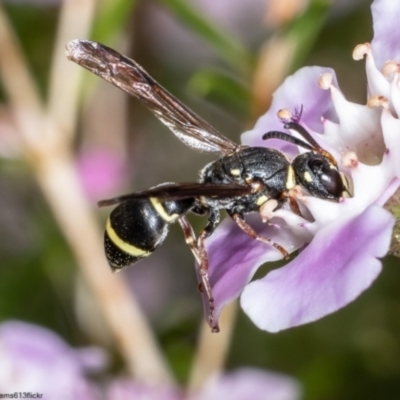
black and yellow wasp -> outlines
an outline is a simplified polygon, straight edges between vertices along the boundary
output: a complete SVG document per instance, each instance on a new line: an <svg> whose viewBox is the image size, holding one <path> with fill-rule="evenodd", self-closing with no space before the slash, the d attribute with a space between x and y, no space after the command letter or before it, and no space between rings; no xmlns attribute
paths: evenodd
<svg viewBox="0 0 400 400"><path fill-rule="evenodd" d="M287 259L289 254L282 246L265 237L260 236L245 222L244 215L259 210L269 204L278 210L288 199L294 211L298 211L297 204L289 192L297 185L301 185L311 196L336 201L349 192L346 178L339 171L332 155L320 147L303 127L295 122L286 123L285 128L297 131L305 141L283 132L267 132L263 139L277 138L300 146L310 151L300 154L290 162L284 153L272 148L243 146L235 143L220 133L168 92L134 61L101 44L85 40L74 40L67 44L67 57L73 61L140 100L187 146L200 151L218 153L221 157L202 168L199 183L164 183L144 191L129 194L99 202L99 206L117 205L108 218L105 233L105 253L112 270L119 270L148 256L162 244L168 232L169 224L177 221L182 228L186 241L199 265L199 273L202 279L201 288L207 294L210 309L209 322L214 332L219 330L213 318L214 302L208 276L208 257L204 242L214 231L220 220L220 210L224 209L228 214L246 234L275 248ZM197 238L186 216L189 212L207 216L208 222Z"/></svg>

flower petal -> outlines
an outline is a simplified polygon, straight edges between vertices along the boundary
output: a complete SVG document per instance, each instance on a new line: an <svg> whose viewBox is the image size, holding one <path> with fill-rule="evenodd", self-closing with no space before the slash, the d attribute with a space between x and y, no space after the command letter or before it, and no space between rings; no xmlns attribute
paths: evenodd
<svg viewBox="0 0 400 400"><path fill-rule="evenodd" d="M373 55L378 68L381 68L387 60L395 60L400 63L400 30L397 28L400 17L400 8L397 1L389 0L375 0L371 7L373 19L374 38L371 43Z"/></svg>
<svg viewBox="0 0 400 400"><path fill-rule="evenodd" d="M106 390L106 394L105 399L116 400L126 400L130 399L143 400L183 400L184 398L179 389L174 387L158 384L148 384L126 378L117 378L111 382Z"/></svg>
<svg viewBox="0 0 400 400"><path fill-rule="evenodd" d="M242 308L259 328L272 332L314 321L341 308L353 300L363 291L368 288L381 271L381 262L376 258L385 256L389 246L394 220L391 214L377 206L370 206L366 211L352 219L336 221L318 232L311 243L294 261L282 268L272 271L264 278L248 285L242 294L241 301Z"/></svg>
<svg viewBox="0 0 400 400"><path fill-rule="evenodd" d="M81 154L78 160L77 166L81 179L83 187L90 200L96 200L107 197L116 192L120 189L127 174L125 166L121 160L121 156L109 150L103 149L90 149Z"/></svg>
<svg viewBox="0 0 400 400"><path fill-rule="evenodd" d="M318 131L322 131L321 116L335 121L337 120L329 93L319 87L318 82L322 73L331 73L333 77L333 82L336 87L337 83L334 71L330 68L316 67L304 67L291 76L289 76L273 95L273 100L270 108L268 112L258 119L254 129L243 133L241 138L243 144L253 146L266 146L266 142L261 139L263 134L272 130L282 130L282 124L277 117L278 110L285 108L293 112L303 106L302 121L313 130ZM285 152L289 151L282 144L281 140L268 140L268 147L275 147Z"/></svg>
<svg viewBox="0 0 400 400"><path fill-rule="evenodd" d="M205 242L209 256L209 278L213 293L215 305L214 317L216 322L223 307L234 299L238 298L244 288L248 283L260 265L266 262L282 259L281 253L271 246L251 238L247 235L230 219L225 219L209 241ZM287 226L274 226L262 223L259 216L249 215L246 220L256 232L280 244L290 253L304 244L301 238L295 236ZM209 316L208 300L203 293L203 300L205 315Z"/></svg>
<svg viewBox="0 0 400 400"><path fill-rule="evenodd" d="M371 164L375 164L379 163L384 150L384 146L380 123L381 108L371 108L367 106L354 103L347 100L343 94L333 83L328 86L332 95L332 99L340 124L340 128L338 132L341 143L345 143L345 148L337 148L340 152L351 151L355 151L360 161L367 162ZM332 137L329 141L332 142Z"/></svg>
<svg viewBox="0 0 400 400"><path fill-rule="evenodd" d="M394 168L397 177L400 178L400 133L400 120L392 116L392 115L388 110L384 109L382 113L382 118L381 120L384 138L386 147L389 149L391 157L393 158Z"/></svg>
<svg viewBox="0 0 400 400"><path fill-rule="evenodd" d="M93 349L83 355L80 351L69 347L63 340L54 333L42 327L18 321L8 321L0 324L0 346L2 354L0 361L0 386L3 392L23 391L28 390L45 394L43 398L49 399L82 400L93 400L97 398L97 390L93 383L87 379L86 374L91 367L100 368L102 362L99 352L94 353Z"/></svg>
<svg viewBox="0 0 400 400"><path fill-rule="evenodd" d="M221 377L215 377L210 379L202 390L190 400L219 400L223 399L238 400L256 399L259 400L293 400L300 399L302 390L299 384L296 380L285 375L273 372L259 370L252 368L242 368Z"/></svg>

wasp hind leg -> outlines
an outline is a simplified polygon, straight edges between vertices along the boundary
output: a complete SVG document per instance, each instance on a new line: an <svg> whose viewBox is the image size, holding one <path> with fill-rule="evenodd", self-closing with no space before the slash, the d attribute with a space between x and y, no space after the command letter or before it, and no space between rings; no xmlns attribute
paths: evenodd
<svg viewBox="0 0 400 400"><path fill-rule="evenodd" d="M260 241L274 247L276 249L282 254L283 258L288 259L290 258L289 254L286 249L285 249L280 245L272 240L268 238L258 235L251 226L246 223L242 215L238 213L232 213L228 212L228 213L235 223L248 235L252 238L256 240Z"/></svg>
<svg viewBox="0 0 400 400"><path fill-rule="evenodd" d="M178 220L184 234L185 240L196 260L199 265L199 273L201 278L201 282L199 286L200 291L205 291L208 300L209 312L209 325L211 326L212 332L219 332L219 327L214 321L214 300L208 274L208 255L204 245L204 238L200 240L204 235L203 232L205 232L208 226L202 231L197 242L193 229L185 215ZM211 233L204 237L208 237Z"/></svg>
<svg viewBox="0 0 400 400"><path fill-rule="evenodd" d="M198 249L197 248L196 238L193 229L188 220L185 216L181 216L178 220L184 234L184 237L186 242L199 265L201 264L201 260Z"/></svg>
<svg viewBox="0 0 400 400"><path fill-rule="evenodd" d="M212 332L219 332L219 328L218 324L214 320L214 300L211 287L209 280L208 273L209 262L208 261L208 254L205 247L205 239L212 235L218 225L220 221L220 216L219 211L211 208L209 211L208 222L205 228L201 232L197 242L199 253L201 260L199 272L202 280L203 288L205 291L209 300L209 324L211 327Z"/></svg>

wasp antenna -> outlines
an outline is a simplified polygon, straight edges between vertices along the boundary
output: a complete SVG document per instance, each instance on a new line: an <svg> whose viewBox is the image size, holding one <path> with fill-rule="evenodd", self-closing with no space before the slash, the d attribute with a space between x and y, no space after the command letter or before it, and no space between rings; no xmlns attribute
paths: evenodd
<svg viewBox="0 0 400 400"><path fill-rule="evenodd" d="M289 130L293 130L297 132L299 134L309 143L313 146L315 150L320 151L318 150L322 148L320 146L306 129L301 125L297 122L289 122L284 124L284 128Z"/></svg>
<svg viewBox="0 0 400 400"><path fill-rule="evenodd" d="M272 131L265 133L262 137L263 140L274 139L279 139L299 146L304 148L308 150L315 150L313 146L306 142L296 137L280 131Z"/></svg>
<svg viewBox="0 0 400 400"><path fill-rule="evenodd" d="M312 150L313 150L328 158L332 163L333 165L337 166L337 162L333 156L327 151L320 146L311 135L303 126L296 122L289 122L284 125L284 128L290 130L290 129L295 131L303 137L306 141L312 145Z"/></svg>

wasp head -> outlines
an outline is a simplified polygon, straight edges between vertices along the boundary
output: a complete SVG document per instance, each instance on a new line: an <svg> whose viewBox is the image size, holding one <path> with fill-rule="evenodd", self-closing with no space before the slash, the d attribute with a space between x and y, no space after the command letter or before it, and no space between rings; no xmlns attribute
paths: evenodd
<svg viewBox="0 0 400 400"><path fill-rule="evenodd" d="M298 156L293 160L292 165L294 169L296 177L296 183L300 184L305 189L313 196L319 198L337 201L342 197L351 197L352 195L349 187L349 183L345 175L340 172L335 164L330 160L332 158L318 152L311 151L302 154Z"/></svg>

